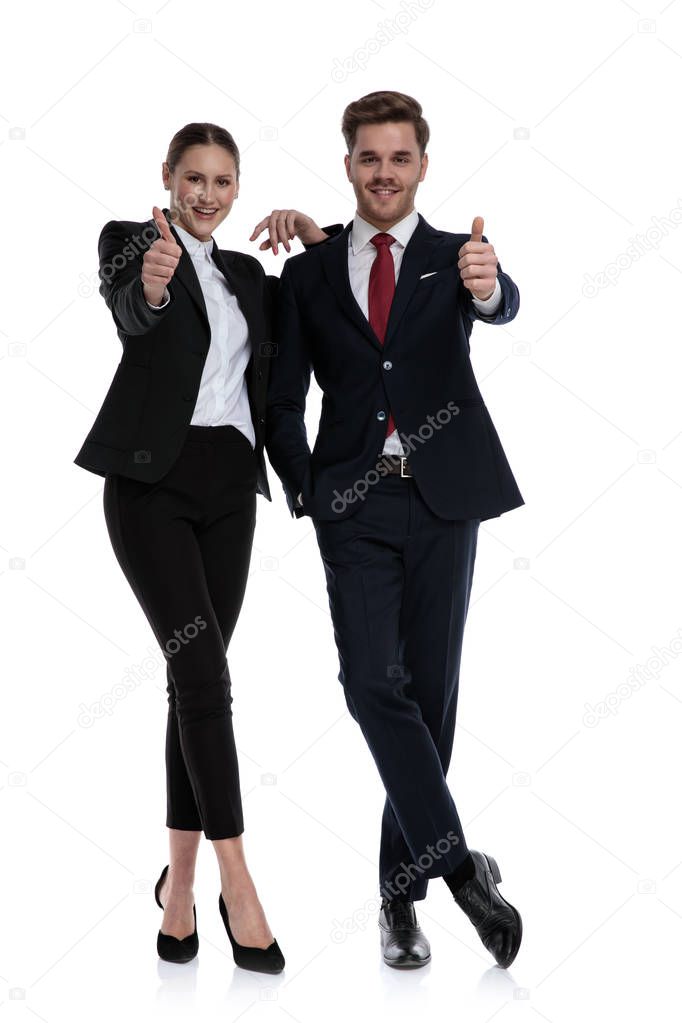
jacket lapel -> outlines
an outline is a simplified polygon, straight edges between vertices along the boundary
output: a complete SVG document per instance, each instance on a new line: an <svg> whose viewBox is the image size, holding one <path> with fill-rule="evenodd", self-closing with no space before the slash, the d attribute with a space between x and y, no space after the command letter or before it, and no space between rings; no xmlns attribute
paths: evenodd
<svg viewBox="0 0 682 1023"><path fill-rule="evenodd" d="M259 362L257 348L263 339L262 330L262 318L257 307L257 300L253 289L243 277L239 267L235 261L231 252L222 253L214 241L212 253L212 258L225 277L228 285L235 295L242 313L247 323L252 352L247 368L248 384L251 393L255 395L257 369Z"/></svg>
<svg viewBox="0 0 682 1023"><path fill-rule="evenodd" d="M395 292L391 307L384 344L380 342L356 300L351 289L348 270L348 240L352 227L352 221L348 223L342 232L324 245L321 253L325 275L344 312L373 346L384 351L400 323L421 274L428 267L432 252L442 235L428 224L422 215L418 213L418 223L404 251Z"/></svg>
<svg viewBox="0 0 682 1023"><path fill-rule="evenodd" d="M170 210L165 207L162 211L169 225L174 238L177 243L181 248L183 254L179 261L173 276L173 280L179 280L191 297L205 325L208 337L210 341L210 326L202 290L190 255L176 230L170 217ZM204 344L200 337L190 339L190 348L200 351L208 350L208 343Z"/></svg>
<svg viewBox="0 0 682 1023"><path fill-rule="evenodd" d="M352 226L352 220L346 226L342 232L322 246L321 253L324 273L331 288L338 300L341 308L369 342L381 350L382 346L357 302L351 290L348 269L348 241Z"/></svg>
<svg viewBox="0 0 682 1023"><path fill-rule="evenodd" d="M430 226L419 213L419 221L403 253L396 289L391 306L384 344L386 348L397 329L420 278L421 274L427 271L431 264L431 256L439 241L441 234Z"/></svg>
<svg viewBox="0 0 682 1023"><path fill-rule="evenodd" d="M238 263L233 259L233 253L229 251L221 252L215 240L211 257L222 272L231 291L235 294L242 312L248 324L250 336L255 339L257 320L262 323L262 317L259 321L256 294L243 275Z"/></svg>

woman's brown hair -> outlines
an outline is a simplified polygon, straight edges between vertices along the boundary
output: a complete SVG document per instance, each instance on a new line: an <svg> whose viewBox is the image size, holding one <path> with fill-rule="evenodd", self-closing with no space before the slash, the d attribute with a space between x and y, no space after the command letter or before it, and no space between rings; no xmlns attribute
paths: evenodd
<svg viewBox="0 0 682 1023"><path fill-rule="evenodd" d="M234 159L236 179L239 179L240 162L239 151L232 135L225 129L215 124L204 122L194 122L186 125L175 134L170 143L166 159L170 173L174 171L184 152L188 148L195 145L217 144L226 149Z"/></svg>

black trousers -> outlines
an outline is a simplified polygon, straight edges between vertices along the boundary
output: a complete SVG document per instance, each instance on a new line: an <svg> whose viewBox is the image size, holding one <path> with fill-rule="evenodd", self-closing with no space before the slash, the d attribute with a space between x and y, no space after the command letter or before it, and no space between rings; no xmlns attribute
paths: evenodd
<svg viewBox="0 0 682 1023"><path fill-rule="evenodd" d="M352 516L331 522L313 519L326 576L328 596L346 703L364 735L386 791L381 829L379 879L382 895L420 900L426 897L428 879L453 871L466 857L468 851L457 810L445 780L453 748L462 643L474 569L479 519L447 521L435 516L422 499L414 479L388 475L371 485Z"/></svg>
<svg viewBox="0 0 682 1023"><path fill-rule="evenodd" d="M182 451L169 472L153 485L116 474L107 474L104 486L104 515L115 555L156 637L167 663L168 712L165 749L167 790L166 826L174 829L203 831L208 840L234 837L244 832L238 766L233 730L231 682L226 654L243 600L249 568L256 513L256 456L249 440L234 426L190 426Z"/></svg>

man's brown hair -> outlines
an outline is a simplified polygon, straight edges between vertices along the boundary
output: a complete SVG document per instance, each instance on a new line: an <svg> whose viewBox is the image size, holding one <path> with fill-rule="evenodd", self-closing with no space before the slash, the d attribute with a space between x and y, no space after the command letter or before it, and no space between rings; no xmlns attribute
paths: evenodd
<svg viewBox="0 0 682 1023"><path fill-rule="evenodd" d="M350 156L354 147L358 127L364 124L371 124L408 121L414 124L415 133L421 156L423 156L429 139L429 127L422 115L422 107L415 99L408 95L394 91L375 91L349 104L344 111L342 119L342 131Z"/></svg>

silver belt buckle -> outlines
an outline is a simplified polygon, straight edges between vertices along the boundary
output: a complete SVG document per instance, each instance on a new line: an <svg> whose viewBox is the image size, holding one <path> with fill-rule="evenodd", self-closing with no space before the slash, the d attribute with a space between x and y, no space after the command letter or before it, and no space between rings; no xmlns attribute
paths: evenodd
<svg viewBox="0 0 682 1023"><path fill-rule="evenodd" d="M402 478L412 478L413 474L404 471L405 467L405 464L407 460L407 456L400 456L400 474Z"/></svg>

